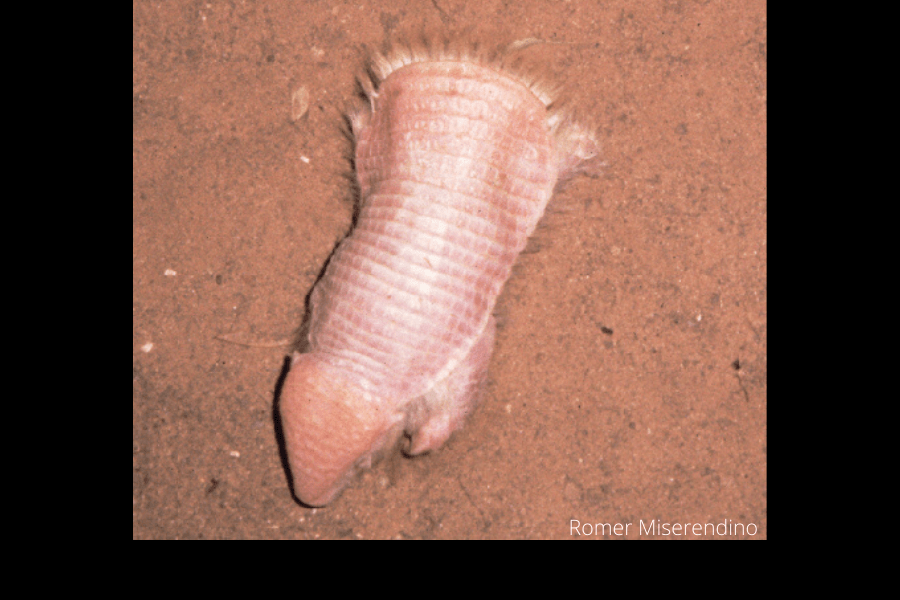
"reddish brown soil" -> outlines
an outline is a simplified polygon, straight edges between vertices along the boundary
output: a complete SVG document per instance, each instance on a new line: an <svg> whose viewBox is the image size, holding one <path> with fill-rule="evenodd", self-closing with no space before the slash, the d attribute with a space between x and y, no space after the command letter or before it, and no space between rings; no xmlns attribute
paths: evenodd
<svg viewBox="0 0 900 600"><path fill-rule="evenodd" d="M573 536L570 523L619 525L626 538L767 538L767 16L764 2L634 1L356 1L350 2L133 2L133 538L616 538L614 530ZM290 338L302 318L306 296L331 251L350 226L352 193L342 113L355 96L354 75L367 53L398 32L428 29L513 40L532 37L560 43L529 48L572 85L573 100L600 125L606 166L599 178L578 178L560 195L498 301L499 329L485 404L441 452L414 460L395 455L364 476L329 507L313 511L291 498L272 408L287 349L243 346L216 340L220 333L255 342ZM292 121L291 95L304 85L311 95L308 113ZM705 537L674 528L684 523L707 525Z"/></svg>

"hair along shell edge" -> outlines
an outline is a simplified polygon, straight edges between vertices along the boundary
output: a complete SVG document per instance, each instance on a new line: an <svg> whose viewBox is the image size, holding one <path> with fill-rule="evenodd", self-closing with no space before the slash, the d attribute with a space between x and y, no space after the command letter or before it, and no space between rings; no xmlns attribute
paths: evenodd
<svg viewBox="0 0 900 600"><path fill-rule="evenodd" d="M348 116L354 137L368 123L380 85L394 72L408 65L426 62L453 61L472 62L492 69L519 82L537 97L547 109L546 126L555 143L559 156L558 189L578 173L594 174L601 165L599 158L600 146L593 123L579 112L566 97L563 84L549 73L549 67L535 67L522 60L521 50L544 42L531 38L514 41L504 47L471 40L450 40L438 37L428 37L416 42L394 41L385 52L376 51L371 54L367 68L357 77L368 105L350 110Z"/></svg>

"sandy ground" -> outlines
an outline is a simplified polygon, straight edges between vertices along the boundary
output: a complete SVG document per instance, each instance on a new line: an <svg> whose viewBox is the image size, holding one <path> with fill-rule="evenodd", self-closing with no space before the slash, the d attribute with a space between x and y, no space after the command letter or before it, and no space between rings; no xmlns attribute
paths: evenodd
<svg viewBox="0 0 900 600"><path fill-rule="evenodd" d="M295 2L133 2L133 538L633 538L767 538L767 15L763 1L589 1L340 0ZM303 507L291 495L272 406L288 349L244 346L215 339L225 333L240 341L272 342L291 337L303 316L304 300L329 255L350 226L352 196L342 114L356 95L354 76L368 52L400 32L429 29L510 40L535 37L550 42L535 50L571 88L572 100L599 123L606 166L599 177L578 179L553 201L550 213L506 287L496 309L500 324L486 400L467 427L436 454L410 460L396 454L360 479L325 510ZM293 119L291 96L304 86L310 94L307 114Z"/></svg>

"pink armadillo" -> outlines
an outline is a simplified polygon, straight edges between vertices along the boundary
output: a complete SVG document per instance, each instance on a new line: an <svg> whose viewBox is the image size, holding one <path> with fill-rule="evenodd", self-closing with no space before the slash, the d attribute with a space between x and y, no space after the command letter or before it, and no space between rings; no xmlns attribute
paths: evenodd
<svg viewBox="0 0 900 600"><path fill-rule="evenodd" d="M580 170L597 154L594 133L553 107L554 95L546 82L528 73L518 73L507 66L516 50L501 51L489 56L465 45L440 44L435 47L399 47L373 57L370 77L361 80L371 106L350 116L356 142L355 164L360 190L360 208L355 228L338 246L310 297L309 333L305 353L295 353L281 393L280 411L295 494L305 505L320 506L334 500L359 469L367 467L405 433L411 438L408 455L438 449L465 421L478 402L493 347L495 325L492 312L499 293L558 184Z"/></svg>

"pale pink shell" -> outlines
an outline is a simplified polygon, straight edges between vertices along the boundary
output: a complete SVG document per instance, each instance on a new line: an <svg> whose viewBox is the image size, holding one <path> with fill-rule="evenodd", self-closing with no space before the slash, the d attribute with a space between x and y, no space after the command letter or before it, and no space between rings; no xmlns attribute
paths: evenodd
<svg viewBox="0 0 900 600"><path fill-rule="evenodd" d="M474 408L486 373L494 339L493 307L515 261L541 217L558 181L594 153L595 143L589 131L566 122L549 108L540 88L484 60L438 53L398 53L374 59L381 85L369 87L371 112L353 116L356 145L355 164L361 192L361 206L355 228L336 250L312 294L308 346L304 354L296 355L282 394L280 408L295 491L302 501L316 506L336 497L358 467L368 466L375 455L404 432L412 437L410 454L439 448Z"/></svg>

